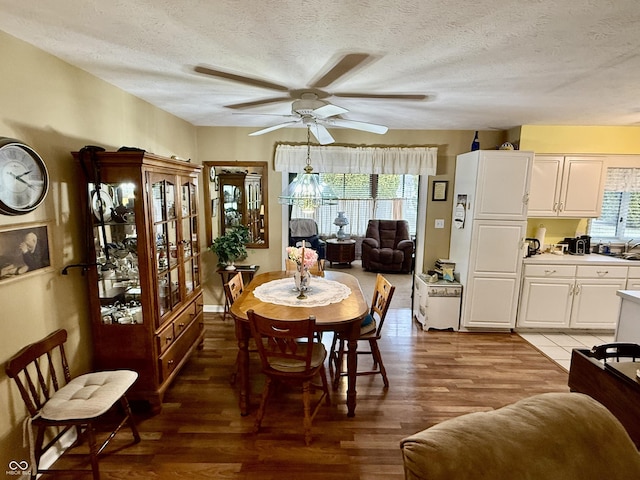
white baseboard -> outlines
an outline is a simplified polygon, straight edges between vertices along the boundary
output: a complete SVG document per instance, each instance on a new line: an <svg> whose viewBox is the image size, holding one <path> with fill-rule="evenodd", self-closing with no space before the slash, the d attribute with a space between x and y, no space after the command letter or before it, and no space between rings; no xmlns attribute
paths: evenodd
<svg viewBox="0 0 640 480"><path fill-rule="evenodd" d="M224 306L222 305L204 305L202 310L206 313L220 313L224 312Z"/></svg>

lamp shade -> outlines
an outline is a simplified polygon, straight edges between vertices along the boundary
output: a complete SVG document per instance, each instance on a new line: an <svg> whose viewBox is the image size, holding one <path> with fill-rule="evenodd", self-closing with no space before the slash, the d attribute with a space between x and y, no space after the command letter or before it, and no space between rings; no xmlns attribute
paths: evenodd
<svg viewBox="0 0 640 480"><path fill-rule="evenodd" d="M304 173L297 175L293 181L286 188L279 197L279 203L283 204L292 205L300 207L303 212L310 213L320 206L335 204L337 201L337 197L331 188L326 184L320 181L318 174L311 173L311 168L307 166Z"/></svg>
<svg viewBox="0 0 640 480"><path fill-rule="evenodd" d="M300 207L304 213L313 213L318 206L336 204L337 202L337 197L330 186L320 181L318 174L314 174L310 162L310 126L307 124L307 152L306 165L302 174L298 174L282 193L279 197L279 203L296 206Z"/></svg>

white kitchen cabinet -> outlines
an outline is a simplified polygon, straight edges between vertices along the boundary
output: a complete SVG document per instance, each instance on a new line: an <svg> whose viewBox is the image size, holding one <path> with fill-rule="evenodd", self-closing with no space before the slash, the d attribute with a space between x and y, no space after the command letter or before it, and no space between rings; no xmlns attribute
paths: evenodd
<svg viewBox="0 0 640 480"><path fill-rule="evenodd" d="M640 266L638 267L629 267L628 276L626 286L626 290L640 290Z"/></svg>
<svg viewBox="0 0 640 480"><path fill-rule="evenodd" d="M576 286L574 290L574 302L571 315L570 327L585 329L615 329L618 319L621 300L615 292L625 288L628 271L628 267L604 266L588 266L578 265L576 279Z"/></svg>
<svg viewBox="0 0 640 480"><path fill-rule="evenodd" d="M567 328L569 325L575 280L576 265L526 265L525 269L517 323L519 327L536 328Z"/></svg>
<svg viewBox="0 0 640 480"><path fill-rule="evenodd" d="M616 325L620 307L620 299L615 293L626 285L628 270L627 266L545 265L526 265L525 270L517 322L518 327L533 328L613 329Z"/></svg>
<svg viewBox="0 0 640 480"><path fill-rule="evenodd" d="M606 157L598 156L578 156L536 155L533 164L530 189L528 212L528 217L560 217L583 218L596 218L600 216L603 192L606 175Z"/></svg>

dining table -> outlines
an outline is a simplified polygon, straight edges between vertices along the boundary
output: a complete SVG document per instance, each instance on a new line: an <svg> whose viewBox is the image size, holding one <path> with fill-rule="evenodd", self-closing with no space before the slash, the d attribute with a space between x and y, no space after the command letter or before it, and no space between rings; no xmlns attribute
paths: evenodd
<svg viewBox="0 0 640 480"><path fill-rule="evenodd" d="M355 414L356 402L357 343L360 334L360 324L369 312L369 306L363 294L357 278L347 273L328 271L324 271L318 276L313 276L310 283L310 290L306 292L306 298L299 298L299 292L295 290L294 271L273 271L256 275L232 305L229 311L234 319L239 352L238 357L239 403L241 415L247 415L249 411L250 386L249 371L249 342L251 335L247 312L252 309L257 314L281 320L291 320L315 317L317 332L332 332L341 334L347 341L347 377L348 381L347 396L347 415L352 418Z"/></svg>

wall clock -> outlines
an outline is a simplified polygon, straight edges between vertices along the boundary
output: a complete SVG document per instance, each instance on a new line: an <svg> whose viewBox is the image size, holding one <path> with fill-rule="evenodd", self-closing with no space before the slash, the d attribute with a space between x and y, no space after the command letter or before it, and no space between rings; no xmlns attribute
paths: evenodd
<svg viewBox="0 0 640 480"><path fill-rule="evenodd" d="M44 162L37 152L27 145L15 139L0 136L0 213L7 215L20 215L28 213L36 209L45 199L49 185L48 171Z"/></svg>

